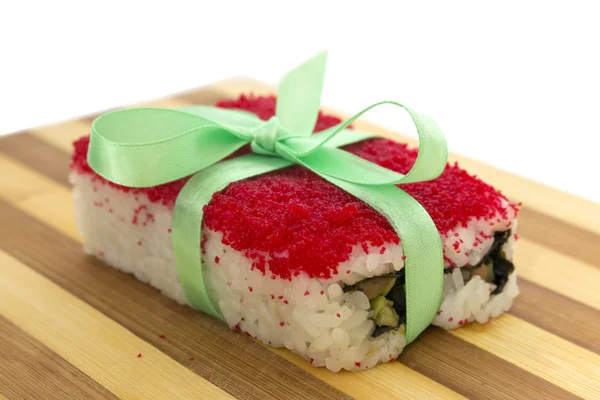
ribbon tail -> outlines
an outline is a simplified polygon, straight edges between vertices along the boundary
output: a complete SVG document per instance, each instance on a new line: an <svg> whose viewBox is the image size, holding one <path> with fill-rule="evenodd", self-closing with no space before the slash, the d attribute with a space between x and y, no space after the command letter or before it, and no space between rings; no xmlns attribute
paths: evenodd
<svg viewBox="0 0 600 400"><path fill-rule="evenodd" d="M406 277L406 339L408 344L418 337L420 333L428 327L435 317L440 305L443 283L443 253L441 239L436 226L427 212L417 201L404 191L393 185L379 186L364 186L322 175L322 177L368 204L380 213L386 217L400 238L406 258L404 266Z"/></svg>
<svg viewBox="0 0 600 400"><path fill-rule="evenodd" d="M211 299L210 288L207 288L203 272L201 249L201 234L204 206L210 202L214 193L226 188L230 183L283 168L292 164L281 158L254 155L248 155L218 163L195 174L184 186L177 198L173 212L172 233L172 242L175 259L184 294L186 298L192 307L218 318L224 319L219 309Z"/></svg>

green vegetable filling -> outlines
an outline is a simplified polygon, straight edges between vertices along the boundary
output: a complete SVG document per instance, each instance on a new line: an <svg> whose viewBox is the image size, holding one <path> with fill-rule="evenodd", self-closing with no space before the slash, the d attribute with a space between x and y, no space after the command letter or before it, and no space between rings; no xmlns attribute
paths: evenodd
<svg viewBox="0 0 600 400"><path fill-rule="evenodd" d="M397 329L406 322L405 270L403 269L392 274L367 279L350 286L345 286L344 291L361 290L369 299L370 305L374 313L373 319L377 327L371 336L377 337L389 331ZM460 270L466 283L475 275L478 275L487 282L493 283L497 286L491 294L497 294L502 292L510 274L514 271L514 266L511 261L507 260L502 248L510 236L511 231L495 232L494 237L494 242L488 252L477 265L462 267ZM443 273L451 273L455 268L447 268Z"/></svg>

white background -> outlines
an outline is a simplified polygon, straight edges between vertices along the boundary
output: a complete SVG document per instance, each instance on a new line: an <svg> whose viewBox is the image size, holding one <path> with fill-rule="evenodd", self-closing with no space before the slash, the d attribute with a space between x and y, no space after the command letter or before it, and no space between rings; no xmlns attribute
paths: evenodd
<svg viewBox="0 0 600 400"><path fill-rule="evenodd" d="M0 134L7 133L162 96L242 74L274 84L288 69L325 48L331 50L323 103L351 113L379 100L394 99L435 118L446 134L451 150L596 201L600 202L598 149L600 104L600 14L594 2L510 1L495 2L347 1L205 1L183 2L165 0L157 2L63 1L0 1ZM410 125L396 110L385 108L367 115L367 119L399 131L412 132Z"/></svg>

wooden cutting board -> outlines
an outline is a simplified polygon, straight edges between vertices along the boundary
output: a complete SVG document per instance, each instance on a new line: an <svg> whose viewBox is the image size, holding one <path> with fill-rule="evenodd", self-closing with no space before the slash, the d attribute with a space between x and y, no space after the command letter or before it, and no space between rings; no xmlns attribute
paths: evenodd
<svg viewBox="0 0 600 400"><path fill-rule="evenodd" d="M0 398L68 399L91 398L215 399L226 398L261 399L356 399L419 398L551 399L576 398L600 399L600 205L561 192L462 157L450 158L524 205L519 216L519 239L515 262L520 279L521 294L510 312L485 325L471 324L453 331L431 328L405 350L399 360L362 373L334 373L322 368L315 368L287 350L266 348L247 336L232 331L218 321L175 303L155 290L85 255L74 220L67 174L72 140L88 133L93 116L24 132L0 139ZM272 89L262 84L239 78L144 105L158 107L176 107L193 104L207 104L245 92L266 93ZM391 136L389 132L365 123L358 123L356 128ZM413 143L412 139L395 137Z"/></svg>

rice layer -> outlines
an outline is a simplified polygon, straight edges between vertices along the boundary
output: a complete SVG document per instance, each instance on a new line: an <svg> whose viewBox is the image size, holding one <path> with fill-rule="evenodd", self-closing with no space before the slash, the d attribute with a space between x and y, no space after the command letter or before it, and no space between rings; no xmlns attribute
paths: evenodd
<svg viewBox="0 0 600 400"><path fill-rule="evenodd" d="M205 227L204 262L211 297L219 306L229 326L243 331L274 347L286 347L302 356L315 366L325 366L332 371L370 369L378 363L394 360L406 345L402 328L374 338L370 336L375 328L368 298L360 291L344 293L341 286L375 276L383 275L403 269L403 256L401 243L388 242L374 246L354 245L346 260L336 265L337 274L324 278L301 274L290 280L274 274L268 267L274 256L268 253L259 254L265 261L264 271L253 267L255 259L223 243L223 232ZM135 275L137 279L150 284L181 304L187 304L182 291L173 256L170 237L172 211L169 206L151 200L146 193L127 192L111 186L89 174L73 170L71 176L77 221L85 241L85 249L114 267ZM495 286L476 276L465 285L457 267L452 273L445 275L442 306L433 323L450 329L474 320L484 322L508 309L518 293L514 272L500 295L489 295ZM493 244L493 231L510 229L515 234L516 222L511 215L499 213L488 219L474 218L442 235L447 265L475 265ZM508 258L512 257L515 235L502 247ZM284 260L289 255L284 251L274 255Z"/></svg>

